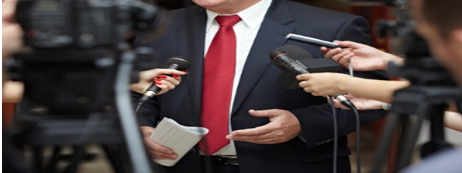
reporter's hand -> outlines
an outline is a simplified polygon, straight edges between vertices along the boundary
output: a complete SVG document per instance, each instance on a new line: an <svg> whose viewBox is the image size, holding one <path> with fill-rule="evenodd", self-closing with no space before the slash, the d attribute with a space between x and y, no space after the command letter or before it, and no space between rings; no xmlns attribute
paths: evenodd
<svg viewBox="0 0 462 173"><path fill-rule="evenodd" d="M156 95L160 95L165 93L170 90L175 88L175 86L180 84L181 80L181 79L180 75L184 75L188 73L187 72L179 71L171 69L151 69L153 70L148 70L140 72L139 76L140 80L138 83L132 84L130 85L130 89L134 91L139 93L144 94L149 87L150 87L153 82L160 88L163 89ZM168 74L172 74L172 77L168 76L165 75Z"/></svg>
<svg viewBox="0 0 462 173"><path fill-rule="evenodd" d="M148 126L141 126L140 129L143 135L143 140L146 145L148 151L151 157L155 158L156 159L162 159L175 160L178 156L173 150L167 147L161 145L151 140L149 137L151 134L155 129L155 128Z"/></svg>
<svg viewBox="0 0 462 173"><path fill-rule="evenodd" d="M226 138L238 141L243 141L255 143L260 144L275 144L285 142L295 137L301 133L301 127L299 122L295 115L290 112L286 110L276 109L272 109L268 110L260 110L258 111L254 110L250 110L249 113L254 116L259 117L268 117L271 122L265 125L253 128L233 131Z"/></svg>
<svg viewBox="0 0 462 173"><path fill-rule="evenodd" d="M340 73L313 73L309 74L305 74L299 75L296 78L301 81L298 85L303 88L305 92L310 93L315 96L324 96L344 94L346 92L342 89L349 84L346 83L354 77L348 75Z"/></svg>
<svg viewBox="0 0 462 173"><path fill-rule="evenodd" d="M398 62L402 61L402 58L396 56L382 51L370 46L354 42L348 41L333 41L338 44L342 47L346 47L346 49L337 48L333 49L325 48L327 47L322 47L321 50L327 58L331 58L339 63L344 67L348 68L348 62L351 62L353 69L359 71L385 70L387 67L388 61L398 61Z"/></svg>
<svg viewBox="0 0 462 173"><path fill-rule="evenodd" d="M379 101L368 99L362 98L349 94L347 95L343 95L354 104L358 111L359 110L368 110L379 109L383 109L383 104L387 104ZM336 99L334 99L334 106L338 108L349 110L349 108L348 108L343 105Z"/></svg>

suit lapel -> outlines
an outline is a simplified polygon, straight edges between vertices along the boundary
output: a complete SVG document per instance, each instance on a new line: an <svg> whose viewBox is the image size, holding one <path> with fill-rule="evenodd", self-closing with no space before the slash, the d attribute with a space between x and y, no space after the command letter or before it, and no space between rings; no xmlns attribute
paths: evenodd
<svg viewBox="0 0 462 173"><path fill-rule="evenodd" d="M293 19L289 12L288 5L286 2L278 0L273 0L273 2L265 17L249 54L241 76L232 110L232 115L239 108L264 74L267 69L270 65L271 61L268 56L271 50L283 45L286 41L285 36L290 33L296 30L286 25L294 20Z"/></svg>
<svg viewBox="0 0 462 173"><path fill-rule="evenodd" d="M188 69L189 74L185 78L189 86L190 96L192 100L190 100L193 105L194 109L194 115L200 116L201 97L202 91L202 80L203 68L205 36L206 14L204 9L198 6L194 6L186 12L185 23L186 25L177 28L177 40L179 52L187 58L191 65L189 71Z"/></svg>

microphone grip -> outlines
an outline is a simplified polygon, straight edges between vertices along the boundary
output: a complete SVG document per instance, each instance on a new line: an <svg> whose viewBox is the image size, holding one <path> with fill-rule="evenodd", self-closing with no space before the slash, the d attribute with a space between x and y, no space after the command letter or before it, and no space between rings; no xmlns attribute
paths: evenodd
<svg viewBox="0 0 462 173"><path fill-rule="evenodd" d="M339 99L341 104L347 107L351 110L357 110L357 109L353 103L344 96L342 95L337 95L333 97L337 99Z"/></svg>
<svg viewBox="0 0 462 173"><path fill-rule="evenodd" d="M141 104L142 104L148 100L152 98L158 93L161 91L161 87L160 89L157 85L156 86L154 82L147 90L145 94L139 99L140 103Z"/></svg>

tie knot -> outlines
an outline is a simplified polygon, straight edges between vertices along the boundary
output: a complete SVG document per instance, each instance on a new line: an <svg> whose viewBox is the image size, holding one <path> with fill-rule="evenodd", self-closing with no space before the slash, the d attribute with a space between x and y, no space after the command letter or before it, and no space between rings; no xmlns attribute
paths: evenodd
<svg viewBox="0 0 462 173"><path fill-rule="evenodd" d="M235 25L235 24L241 20L241 18L237 15L234 15L230 16L217 16L215 19L221 27L231 27Z"/></svg>

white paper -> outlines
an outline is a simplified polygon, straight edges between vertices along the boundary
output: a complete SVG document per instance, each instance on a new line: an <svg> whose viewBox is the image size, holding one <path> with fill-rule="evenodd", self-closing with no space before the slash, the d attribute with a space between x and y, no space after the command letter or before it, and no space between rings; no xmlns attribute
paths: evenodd
<svg viewBox="0 0 462 173"><path fill-rule="evenodd" d="M188 151L202 139L202 137L206 135L209 131L207 128L199 127L182 126L172 119L168 118L164 118L158 125L151 135L150 139L162 145L172 149L178 156L175 160L159 159L154 159L155 162L161 165L168 166L172 166L176 164Z"/></svg>

